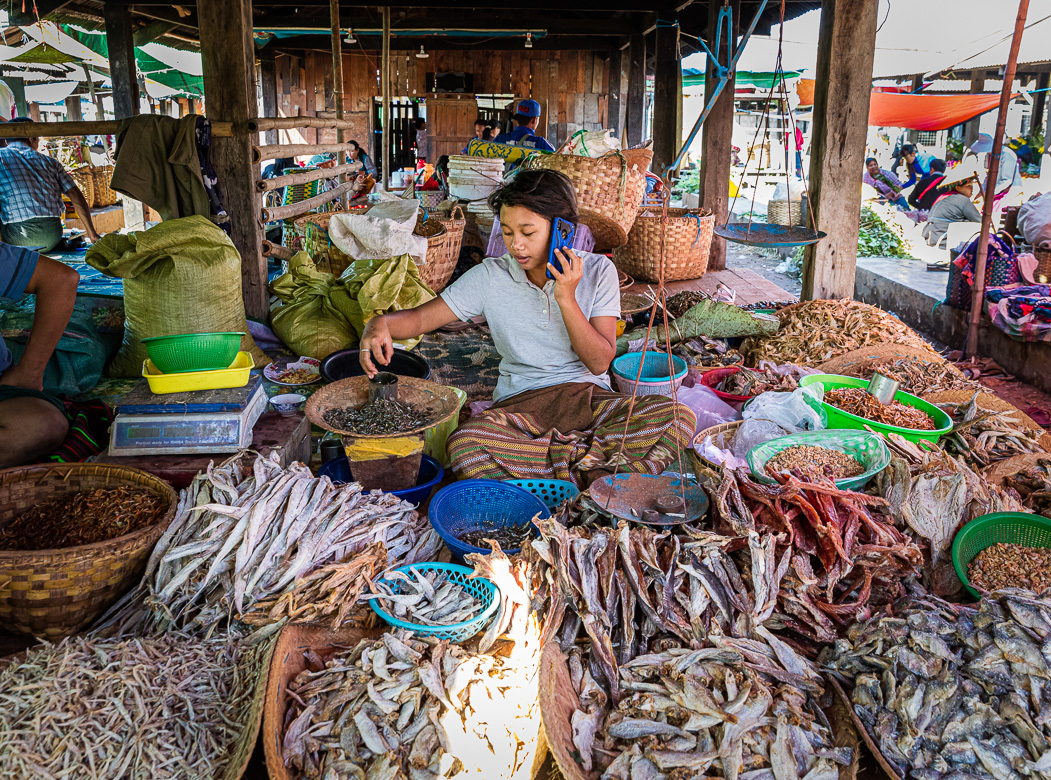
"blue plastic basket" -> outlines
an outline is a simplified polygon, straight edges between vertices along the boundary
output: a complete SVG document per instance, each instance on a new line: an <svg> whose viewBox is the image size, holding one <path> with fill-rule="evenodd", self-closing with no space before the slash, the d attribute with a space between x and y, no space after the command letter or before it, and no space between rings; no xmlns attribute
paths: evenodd
<svg viewBox="0 0 1051 780"><path fill-rule="evenodd" d="M444 479L444 470L440 464L428 455L423 455L417 481L414 487L388 492L412 504L419 505L428 499L436 486ZM343 484L353 481L349 459L345 457L340 457L322 464L318 471L319 476L328 476L334 484Z"/></svg>
<svg viewBox="0 0 1051 780"><path fill-rule="evenodd" d="M475 479L457 482L438 491L430 503L428 513L431 524L453 553L463 559L469 553L489 554L492 550L465 544L458 539L461 535L481 529L495 529L510 526L528 525L535 516L550 517L550 511L541 499L521 487L497 480ZM510 556L519 552L520 547L502 551Z"/></svg>
<svg viewBox="0 0 1051 780"><path fill-rule="evenodd" d="M669 394L680 386L687 375L688 367L685 360L677 356L671 357L674 374L673 378L668 376L668 354L650 351L646 353L628 353L613 360L611 371L621 393L633 393L637 383L639 394ZM640 362L643 367L639 377ZM635 383L638 375L639 381Z"/></svg>
<svg viewBox="0 0 1051 780"><path fill-rule="evenodd" d="M539 497L549 509L553 511L559 507L563 501L575 499L580 493L579 489L571 482L564 480L523 479L517 480L505 480L506 483L518 486Z"/></svg>
<svg viewBox="0 0 1051 780"><path fill-rule="evenodd" d="M437 571L446 573L445 580L461 586L473 597L482 604L482 612L470 620L446 626L436 626L411 623L396 618L380 606L377 599L370 599L369 603L374 612L391 626L410 630L420 636L430 636L454 642L464 641L476 635L490 622L499 606L498 589L490 580L481 577L470 579L473 569L461 565L432 562L424 562L397 567L394 571L409 572L413 567L419 572ZM406 583L399 579L382 578L378 580L395 593L400 593Z"/></svg>

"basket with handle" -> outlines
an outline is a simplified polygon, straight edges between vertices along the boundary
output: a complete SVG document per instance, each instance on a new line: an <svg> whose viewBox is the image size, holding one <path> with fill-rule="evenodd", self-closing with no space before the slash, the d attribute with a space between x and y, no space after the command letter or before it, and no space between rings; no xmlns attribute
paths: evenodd
<svg viewBox="0 0 1051 780"><path fill-rule="evenodd" d="M433 217L422 219L422 213L414 231L414 235L426 237L428 245L425 264L418 266L421 279L433 292L438 293L448 284L458 262L459 242L454 242L452 234L441 221Z"/></svg>
<svg viewBox="0 0 1051 780"><path fill-rule="evenodd" d="M93 170L94 192L94 204L96 208L101 207L106 207L114 205L118 202L118 193L112 189L111 184L114 168L111 164L105 166L95 167Z"/></svg>
<svg viewBox="0 0 1051 780"><path fill-rule="evenodd" d="M690 445L691 460L696 478L703 483L717 478L722 467L705 458L700 454L699 450L708 436L712 437L713 443L725 449L731 446L737 430L742 424L743 420L738 420L713 426L697 432Z"/></svg>
<svg viewBox="0 0 1051 780"><path fill-rule="evenodd" d="M594 252L607 252L625 244L641 205L646 186L645 170L652 155L651 150L630 150L626 152L611 152L599 158L560 154L546 154L530 156L523 164L523 168L556 170L566 175L573 183L577 194L579 220L588 226L595 239Z"/></svg>
<svg viewBox="0 0 1051 780"><path fill-rule="evenodd" d="M295 219L295 233L300 239L300 247L310 255L318 270L330 273L338 278L346 268L354 262L353 258L341 251L331 240L328 233L328 227L332 214L311 214Z"/></svg>
<svg viewBox="0 0 1051 780"><path fill-rule="evenodd" d="M430 216L440 222L446 229L448 236L446 241L449 247L450 254L458 260L467 221L463 208L456 204L447 217L440 212L436 212Z"/></svg>
<svg viewBox="0 0 1051 780"><path fill-rule="evenodd" d="M981 593L970 584L968 577L968 566L981 551L998 543L1019 545L1038 548L1051 548L1051 520L1038 515L1015 512L1001 512L980 516L958 530L952 544L952 559L957 575L968 591L976 598L981 598Z"/></svg>
<svg viewBox="0 0 1051 780"><path fill-rule="evenodd" d="M73 548L18 551L0 551L0 627L14 632L55 640L72 634L89 624L140 578L152 548L174 516L177 496L168 483L146 472L118 465L75 463L26 466L0 471L0 526L42 502L66 497L100 488L141 487L169 501L169 509L158 523L114 539Z"/></svg>
<svg viewBox="0 0 1051 780"><path fill-rule="evenodd" d="M69 172L76 185L81 191L89 207L94 207L98 205L95 200L95 187L93 170L90 165L83 165L72 169Z"/></svg>
<svg viewBox="0 0 1051 780"><path fill-rule="evenodd" d="M716 218L709 209L688 209L670 208L663 240L665 258L664 281L677 281L701 278L706 272ZM630 231L625 245L616 249L613 254L614 264L621 270L642 281L657 282L660 278L663 220L660 214L653 216L643 214L637 217Z"/></svg>

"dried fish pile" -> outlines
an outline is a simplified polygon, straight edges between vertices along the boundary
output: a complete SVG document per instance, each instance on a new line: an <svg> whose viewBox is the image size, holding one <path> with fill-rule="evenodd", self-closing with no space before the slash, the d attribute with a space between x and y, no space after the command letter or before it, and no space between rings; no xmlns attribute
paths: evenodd
<svg viewBox="0 0 1051 780"><path fill-rule="evenodd" d="M1051 674L1045 652L1051 641L1051 600L1012 589L983 598L978 607L951 604L919 592L895 605L893 616L882 616L858 623L822 658L827 668L854 687L851 697L855 711L883 754L902 777L929 780L945 778L1008 780L1028 777L1046 780L1051 772L1051 720L1047 717L1051 706Z"/></svg>
<svg viewBox="0 0 1051 780"><path fill-rule="evenodd" d="M777 594L777 610L766 624L771 629L786 628L818 642L835 641L841 627L871 613L871 608L888 604L903 593L903 580L916 572L922 562L922 554L914 542L876 512L888 503L882 498L836 488L831 481L808 482L789 475L781 485L758 484L742 472L728 472L714 500L719 518L736 537L759 532L777 539L777 551L769 559L778 559L776 584L769 592Z"/></svg>
<svg viewBox="0 0 1051 780"><path fill-rule="evenodd" d="M934 350L914 331L895 317L874 306L851 300L817 300L795 304L778 312L781 324L779 331L772 337L747 339L743 346L749 365L756 365L764 359L778 364L789 363L816 366L835 357L863 347L895 343L909 345L936 354Z"/></svg>
<svg viewBox="0 0 1051 780"><path fill-rule="evenodd" d="M917 541L923 551L925 561L922 572L924 586L939 596L953 596L963 588L951 561L951 545L957 530L964 524L984 514L1008 511L1027 511L1012 492L992 485L960 458L955 458L930 442L912 443L896 434L890 434L885 438L893 453L890 467L878 475L879 492L887 500L890 519Z"/></svg>
<svg viewBox="0 0 1051 780"><path fill-rule="evenodd" d="M873 373L877 372L900 383L901 389L914 395L923 396L929 393L944 391L966 390L973 391L979 387L978 383L968 379L952 364L933 355L929 360L914 357L898 358L885 358L860 362L837 373L866 379L870 379Z"/></svg>
<svg viewBox="0 0 1051 780"><path fill-rule="evenodd" d="M824 400L828 404L851 414L886 425L916 430L935 430L934 421L924 412L894 400L886 405L861 388L837 388L825 393Z"/></svg>
<svg viewBox="0 0 1051 780"><path fill-rule="evenodd" d="M745 396L755 396L765 392L793 392L799 385L799 377L797 373L783 374L771 368L765 368L753 369L743 368L722 381L717 389L730 394Z"/></svg>
<svg viewBox="0 0 1051 780"><path fill-rule="evenodd" d="M674 355L683 358L689 366L697 366L703 368L712 368L725 367L743 364L744 356L736 349L730 349L726 340L709 338L702 335L674 346L672 351Z"/></svg>
<svg viewBox="0 0 1051 780"><path fill-rule="evenodd" d="M250 462L247 455L238 456L197 476L189 488L181 493L177 515L151 554L142 584L119 604L103 622L107 629L141 634L175 628L208 630L258 609L273 609L275 599L310 584L302 581L321 567L341 562L379 542L385 546L388 566L434 559L441 546L440 538L409 504L387 493L365 494L357 483L334 486L328 478L315 478L302 463L281 468L276 453ZM346 593L347 583L337 577L321 580ZM320 616L338 615L341 605L334 599ZM357 574L364 582L364 567Z"/></svg>
<svg viewBox="0 0 1051 780"><path fill-rule="evenodd" d="M975 464L985 466L1018 454L1046 452L1040 441L1041 433L1023 424L1018 416L1012 411L982 410L978 404L979 393L977 391L971 401L959 404L943 403L938 404L953 420L953 430L944 440L944 446Z"/></svg>
<svg viewBox="0 0 1051 780"><path fill-rule="evenodd" d="M41 503L0 527L0 549L14 551L68 548L105 541L145 528L160 521L169 508L169 501L143 488L119 487L115 488L101 488Z"/></svg>
<svg viewBox="0 0 1051 780"><path fill-rule="evenodd" d="M979 591L988 592L1014 587L1041 593L1051 588L1051 549L1014 544L998 543L984 549L968 564L968 579L971 586Z"/></svg>
<svg viewBox="0 0 1051 780"><path fill-rule="evenodd" d="M710 296L703 292L691 290L683 290L667 298L666 310L672 318L683 316L690 308L705 300L710 300Z"/></svg>
<svg viewBox="0 0 1051 780"><path fill-rule="evenodd" d="M619 687L625 695L610 712L605 693L595 681L577 647L569 657L570 676L582 705L572 716L573 737L585 771L598 771L605 780L631 780L635 778L662 778L684 780L701 777L744 778L751 780L794 778L837 780L837 764L850 764L851 748L836 748L830 727L815 701L822 691L821 678L814 666L764 628L754 640L712 636L714 646L698 649L674 648L640 655L620 668Z"/></svg>
<svg viewBox="0 0 1051 780"><path fill-rule="evenodd" d="M363 600L374 600L386 611L401 620L419 625L430 626L447 626L470 620L482 612L482 604L460 585L448 579L445 572L434 570L424 572L412 566L408 572L393 570L386 573L383 578L401 585L389 585L383 581L374 581L372 592L363 595Z"/></svg>
<svg viewBox="0 0 1051 780"><path fill-rule="evenodd" d="M223 634L206 639L173 633L158 637L116 641L76 637L29 650L25 660L0 669L0 778L72 777L157 779L164 778L219 778L242 753L237 747L250 723L253 696L269 650L266 643L250 648Z"/></svg>
<svg viewBox="0 0 1051 780"><path fill-rule="evenodd" d="M405 432L419 428L428 422L428 416L407 403L385 399L375 399L358 408L349 407L328 409L323 414L323 420L335 429L365 435L372 435Z"/></svg>
<svg viewBox="0 0 1051 780"><path fill-rule="evenodd" d="M1040 458L1031 466L1005 478L1004 485L1016 491L1021 497L1024 503L1030 510L1051 519L1051 456L1044 458Z"/></svg>
<svg viewBox="0 0 1051 780"><path fill-rule="evenodd" d="M795 445L782 450L768 460L765 467L768 473L773 475L779 472L792 473L796 472L807 477L827 477L833 480L847 479L864 473L864 467L859 461L843 452L819 446Z"/></svg>
<svg viewBox="0 0 1051 780"><path fill-rule="evenodd" d="M489 540L495 541L502 550L516 550L533 537L534 531L531 522L519 525L503 525L493 528L482 528L464 533L456 537L465 544L485 549Z"/></svg>

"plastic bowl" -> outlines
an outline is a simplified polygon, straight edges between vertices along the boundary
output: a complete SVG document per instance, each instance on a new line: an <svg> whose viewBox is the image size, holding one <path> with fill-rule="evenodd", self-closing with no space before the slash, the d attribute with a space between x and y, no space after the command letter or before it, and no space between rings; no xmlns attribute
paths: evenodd
<svg viewBox="0 0 1051 780"><path fill-rule="evenodd" d="M635 391L636 385L640 394L661 394L668 395L680 386L687 375L688 367L685 360L677 356L671 356L674 376L668 377L668 357L665 353L655 352L644 353L628 353L613 360L611 370L620 392L630 394ZM641 377L639 373L640 362L642 366Z"/></svg>
<svg viewBox="0 0 1051 780"><path fill-rule="evenodd" d="M455 642L465 641L480 632L492 619L499 606L499 590L490 580L480 577L472 578L473 568L454 564L423 562L398 567L393 570L405 572L411 577L410 569L415 569L422 574L429 571L443 572L446 580L459 585L482 605L482 612L467 621L446 625L432 625L413 623L398 619L381 607L379 599L370 599L369 603L374 612L392 627L407 629L420 636L433 636L439 639ZM402 580L381 578L379 581L398 594L405 584Z"/></svg>
<svg viewBox="0 0 1051 780"><path fill-rule="evenodd" d="M225 369L231 366L238 354L244 332L218 332L212 333L186 334L146 338L142 341L154 366L163 373L184 373Z"/></svg>
<svg viewBox="0 0 1051 780"><path fill-rule="evenodd" d="M755 445L748 451L746 458L753 475L758 481L769 484L775 484L776 480L767 474L766 467L767 461L778 453L790 447L799 445L818 446L845 453L859 461L866 470L859 476L835 480L836 486L843 490L858 490L889 465L891 457L889 449L880 436L865 431L847 430L827 430L794 434L774 439Z"/></svg>
<svg viewBox="0 0 1051 780"><path fill-rule="evenodd" d="M948 414L936 406L922 399L899 390L893 398L905 405L918 409L931 417L935 425L935 430L910 429L879 423L844 411L825 402L821 402L827 416L827 428L832 429L848 429L863 430L867 427L879 433L895 433L912 442L924 440L937 443L941 437L952 430L953 424ZM868 380L846 376L818 374L803 377L800 382L801 388L816 384L822 385L825 393L833 389L846 387L867 388Z"/></svg>
<svg viewBox="0 0 1051 780"><path fill-rule="evenodd" d="M741 370L741 366L732 366L712 369L701 374L700 383L714 392L716 396L740 413L744 404L756 396L732 394L717 389L718 385L726 379Z"/></svg>
<svg viewBox="0 0 1051 780"><path fill-rule="evenodd" d="M306 401L306 397L297 393L275 395L269 399L270 403L277 412L283 416L290 416L298 412L302 411Z"/></svg>
<svg viewBox="0 0 1051 780"><path fill-rule="evenodd" d="M330 354L322 360L319 371L325 380L330 382L362 375L365 373L359 362L360 349L355 348L339 350ZM405 376L427 380L430 376L430 367L426 360L416 354L395 348L390 365L384 369L400 376Z"/></svg>
<svg viewBox="0 0 1051 780"><path fill-rule="evenodd" d="M536 515L547 519L552 513L539 497L515 485L497 480L485 479L462 480L442 488L432 500L428 512L430 522L452 552L462 559L469 553L491 554L491 549L473 546L460 541L460 536L479 529L529 525ZM507 555L517 554L521 548L503 549Z"/></svg>
<svg viewBox="0 0 1051 780"><path fill-rule="evenodd" d="M427 455L423 455L420 468L415 487L390 492L394 495L414 505L420 505L428 499L435 488L444 478L444 469L435 459ZM353 481L349 459L341 457L322 464L319 469L319 476L326 476L335 484L342 484Z"/></svg>
<svg viewBox="0 0 1051 780"><path fill-rule="evenodd" d="M1013 512L1001 512L980 516L958 530L954 538L952 548L952 559L957 575L968 591L976 598L981 598L981 593L970 585L967 570L970 563L981 551L998 543L1016 544L1038 548L1051 548L1051 521L1039 515Z"/></svg>

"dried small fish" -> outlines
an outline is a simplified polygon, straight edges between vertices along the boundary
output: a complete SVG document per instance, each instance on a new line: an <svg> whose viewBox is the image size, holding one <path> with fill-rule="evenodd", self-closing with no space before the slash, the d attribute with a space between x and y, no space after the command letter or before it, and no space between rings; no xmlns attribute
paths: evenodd
<svg viewBox="0 0 1051 780"><path fill-rule="evenodd" d="M970 402L960 404L942 403L937 405L947 412L953 420L953 431L942 440L947 449L966 458L970 463L980 466L985 466L1018 454L1031 453L1042 453L1046 451L1040 441L1042 433L1023 424L1013 411L1001 411L983 410L979 405L980 392L976 391Z"/></svg>
<svg viewBox="0 0 1051 780"><path fill-rule="evenodd" d="M991 592L1008 587L1025 589L1041 593L1051 588L1051 549L1015 544L997 543L980 551L968 566L968 578L972 587L983 592Z"/></svg>
<svg viewBox="0 0 1051 780"><path fill-rule="evenodd" d="M1005 478L1004 485L1016 491L1021 497L1025 505L1034 512L1051 519L1051 456L1038 458L1035 463Z"/></svg>
<svg viewBox="0 0 1051 780"><path fill-rule="evenodd" d="M324 412L323 419L335 429L365 435L403 432L413 430L422 426L428 422L428 416L423 412L406 403L387 399L376 399L360 407L332 408Z"/></svg>
<svg viewBox="0 0 1051 780"><path fill-rule="evenodd" d="M743 368L724 379L716 389L731 394L745 396L755 396L765 392L791 392L798 388L800 377L806 374L806 370L795 366L779 366L765 361L755 369Z"/></svg>
<svg viewBox="0 0 1051 780"><path fill-rule="evenodd" d="M769 459L764 467L771 476L779 472L792 473L794 470L805 476L825 476L834 480L838 480L858 476L864 472L864 467L859 461L843 452L819 446L795 445L784 449Z"/></svg>
<svg viewBox="0 0 1051 780"><path fill-rule="evenodd" d="M448 626L468 621L482 612L483 604L460 585L449 579L447 572L438 570L421 571L412 566L407 573L403 571L389 571L383 577L394 582L392 586L381 580L372 583L374 592L362 594L361 601L375 600L385 609L399 619L420 625L431 626Z"/></svg>
<svg viewBox="0 0 1051 780"><path fill-rule="evenodd" d="M502 525L498 527L480 528L462 533L457 536L458 540L470 546L485 548L490 540L495 541L502 550L518 550L535 534L533 523L528 522L520 525Z"/></svg>
<svg viewBox="0 0 1051 780"><path fill-rule="evenodd" d="M894 400L886 404L882 403L872 395L861 388L851 387L840 387L824 393L825 403L857 416L883 424L915 430L935 430L934 421L923 411Z"/></svg>
<svg viewBox="0 0 1051 780"><path fill-rule="evenodd" d="M870 379L873 373L877 372L900 383L901 390L921 397L933 392L963 390L973 391L981 387L978 383L966 378L952 363L932 355L928 359L914 357L896 358L883 358L872 360L862 360L837 372L847 376Z"/></svg>

